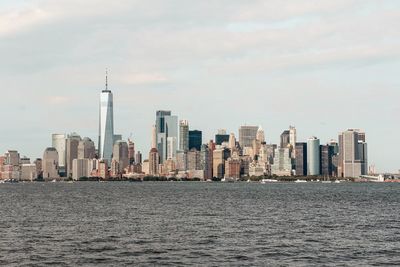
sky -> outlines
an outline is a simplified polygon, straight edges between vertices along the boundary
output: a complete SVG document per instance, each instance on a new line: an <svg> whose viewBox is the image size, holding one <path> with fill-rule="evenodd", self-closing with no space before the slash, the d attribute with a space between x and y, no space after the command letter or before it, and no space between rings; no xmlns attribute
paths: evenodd
<svg viewBox="0 0 400 267"><path fill-rule="evenodd" d="M306 141L309 136L317 136L323 143L338 138L338 133L349 128L360 128L366 131L369 153L369 164L375 164L378 171L397 172L400 168L398 153L400 102L400 1L394 0L255 0L251 1L225 0L207 1L165 0L130 1L76 0L1 0L0 6L0 110L2 117L0 132L0 150L17 149L21 154L32 158L41 157L46 147L51 146L51 134L77 132L98 142L99 93L105 86L105 68L109 69L109 88L114 92L114 118L115 132L131 138L146 158L150 147L151 127L154 123L156 110L169 109L180 119L189 119L190 128L203 130L203 142L209 141L221 127L237 135L240 125L261 125L265 131L267 142L278 143L280 133L291 125L297 126L298 141Z"/></svg>

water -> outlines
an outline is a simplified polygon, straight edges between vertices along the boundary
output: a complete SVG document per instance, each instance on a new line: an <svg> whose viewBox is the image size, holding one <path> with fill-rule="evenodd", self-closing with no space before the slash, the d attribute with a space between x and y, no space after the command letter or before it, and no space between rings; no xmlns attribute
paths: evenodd
<svg viewBox="0 0 400 267"><path fill-rule="evenodd" d="M229 265L252 266L259 265L302 266L367 266L400 265L400 184L366 184L350 183L332 184L310 183L303 184L285 183L262 184L244 183L157 182L132 183L124 182L103 183L93 182L74 183L38 183L0 184L0 265L57 265L64 266L93 265L169 265L174 266L195 265L212 266Z"/></svg>

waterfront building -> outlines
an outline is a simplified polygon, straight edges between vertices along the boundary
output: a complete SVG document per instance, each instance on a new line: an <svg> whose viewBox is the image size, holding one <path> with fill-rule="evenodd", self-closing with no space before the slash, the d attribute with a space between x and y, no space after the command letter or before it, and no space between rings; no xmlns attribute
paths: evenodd
<svg viewBox="0 0 400 267"><path fill-rule="evenodd" d="M26 163L21 165L21 175L20 180L25 181L32 181L37 179L38 175L37 176L36 164L26 164Z"/></svg>
<svg viewBox="0 0 400 267"><path fill-rule="evenodd" d="M156 176L159 174L159 170L160 158L159 154L156 148L152 148L150 151L149 156L149 174L152 175Z"/></svg>
<svg viewBox="0 0 400 267"><path fill-rule="evenodd" d="M93 141L90 138L86 137L82 139L84 140L80 140L78 146L78 159L91 159L95 158L95 145Z"/></svg>
<svg viewBox="0 0 400 267"><path fill-rule="evenodd" d="M190 149L189 146L189 122L186 120L181 120L179 123L179 150L182 151L187 151Z"/></svg>
<svg viewBox="0 0 400 267"><path fill-rule="evenodd" d="M66 152L65 161L65 167L67 175L67 177L72 177L72 164L73 160L78 158L78 150L79 142L81 141L81 137L77 134L75 133L71 133L71 134L67 136L66 143Z"/></svg>
<svg viewBox="0 0 400 267"><path fill-rule="evenodd" d="M113 105L113 96L112 92L108 88L108 77L106 74L106 84L105 89L101 91L100 98L100 103L99 126L99 143L98 147L99 151L99 158L106 160L111 164L112 153L114 141L116 139L114 135L114 128Z"/></svg>
<svg viewBox="0 0 400 267"><path fill-rule="evenodd" d="M172 116L170 111L166 111L160 110L156 112L156 128L157 146L157 150L160 156L160 163L163 163L167 158L168 154L167 137L175 137L178 141L178 120L177 116ZM175 141L175 147L173 147L171 153L176 155L177 145Z"/></svg>
<svg viewBox="0 0 400 267"><path fill-rule="evenodd" d="M143 161L142 166L142 171L145 175L149 175L150 173L149 159L148 161L147 159Z"/></svg>
<svg viewBox="0 0 400 267"><path fill-rule="evenodd" d="M317 137L312 137L308 139L307 144L307 171L308 175L313 176L321 175L320 174L320 141Z"/></svg>
<svg viewBox="0 0 400 267"><path fill-rule="evenodd" d="M90 177L93 169L93 159L85 158L79 158L73 160L73 165L72 170L73 168L72 175L72 179L74 180L78 180L83 177Z"/></svg>
<svg viewBox="0 0 400 267"><path fill-rule="evenodd" d="M108 162L107 160L101 159L98 163L98 176L103 179L109 179Z"/></svg>
<svg viewBox="0 0 400 267"><path fill-rule="evenodd" d="M65 171L65 159L66 141L66 135L64 134L60 134L54 133L56 134L52 134L52 147L53 147L57 150L59 158L59 165L60 169L64 169Z"/></svg>
<svg viewBox="0 0 400 267"><path fill-rule="evenodd" d="M298 176L307 176L307 143L303 143L299 142L301 143L296 143L295 148L295 174Z"/></svg>
<svg viewBox="0 0 400 267"><path fill-rule="evenodd" d="M202 131L196 130L190 130L189 133L189 150L193 149L193 148L199 151L201 150L202 140Z"/></svg>
<svg viewBox="0 0 400 267"><path fill-rule="evenodd" d="M367 173L368 160L367 153L367 144L365 141L365 132L358 129L350 129L339 134L339 144L338 173L339 177L352 177L356 178Z"/></svg>
<svg viewBox="0 0 400 267"><path fill-rule="evenodd" d="M42 179L43 177L43 170L42 165L43 167L43 162L41 158L37 158L34 162L34 163L36 167L36 174L37 172L38 179Z"/></svg>
<svg viewBox="0 0 400 267"><path fill-rule="evenodd" d="M257 161L254 161L250 163L249 168L249 176L252 177L259 177L264 175L265 171L265 167L264 165Z"/></svg>
<svg viewBox="0 0 400 267"><path fill-rule="evenodd" d="M225 162L225 172L224 177L227 178L232 178L239 179L240 177L241 166L241 162L239 158L237 157L229 157Z"/></svg>
<svg viewBox="0 0 400 267"><path fill-rule="evenodd" d="M292 172L292 167L290 154L290 150L287 146L286 148L279 148L275 149L275 153L274 162L272 166L271 167L271 172L273 175L282 176L290 176Z"/></svg>
<svg viewBox="0 0 400 267"><path fill-rule="evenodd" d="M329 177L333 176L333 161L334 151L334 147L328 144L326 145L321 145L320 148L320 174L325 177L327 176Z"/></svg>
<svg viewBox="0 0 400 267"><path fill-rule="evenodd" d="M239 129L239 143L242 148L247 147L252 147L253 145L253 141L256 140L259 127L257 126L241 126Z"/></svg>
<svg viewBox="0 0 400 267"><path fill-rule="evenodd" d="M42 166L43 164L43 179L48 180L56 179L59 178L58 169L59 171L58 160L59 158L58 153L56 149L52 147L48 147L44 152Z"/></svg>

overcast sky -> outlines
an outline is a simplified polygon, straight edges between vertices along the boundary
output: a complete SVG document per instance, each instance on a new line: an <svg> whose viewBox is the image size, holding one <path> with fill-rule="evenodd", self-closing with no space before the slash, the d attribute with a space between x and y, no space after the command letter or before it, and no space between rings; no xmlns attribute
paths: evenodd
<svg viewBox="0 0 400 267"><path fill-rule="evenodd" d="M94 140L97 145L99 93L104 88L106 67L110 70L109 83L114 95L115 131L128 138L131 133L138 149L147 156L150 144L151 126L154 122L156 109L169 109L181 119L188 119L192 129L203 130L204 142L211 138L220 127L237 134L239 125L261 125L265 129L267 142L277 143L281 132L291 124L297 127L299 141L315 135L324 143L332 138L337 139L338 133L348 128L361 128L366 130L369 149L369 164L375 163L379 171L397 171L400 167L399 151L400 111L400 0L306 0L238 1L234 0L206 1L143 0L139 1L61 0L0 0L0 76L1 104L0 151L15 149L32 158L41 157L45 148L51 145L51 133L69 133L75 131Z"/></svg>

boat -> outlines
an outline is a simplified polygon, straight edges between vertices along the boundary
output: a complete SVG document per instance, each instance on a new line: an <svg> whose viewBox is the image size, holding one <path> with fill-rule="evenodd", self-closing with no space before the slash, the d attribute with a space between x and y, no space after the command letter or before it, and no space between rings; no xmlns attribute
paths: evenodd
<svg viewBox="0 0 400 267"><path fill-rule="evenodd" d="M274 179L263 179L262 178L261 183L266 184L264 183L278 182L278 180Z"/></svg>
<svg viewBox="0 0 400 267"><path fill-rule="evenodd" d="M54 179L50 182L58 182L56 181L58 180Z"/></svg>
<svg viewBox="0 0 400 267"><path fill-rule="evenodd" d="M295 182L296 183L305 183L308 181L304 180L297 179Z"/></svg>
<svg viewBox="0 0 400 267"><path fill-rule="evenodd" d="M16 179L12 178L8 179L6 179L5 178L4 183L16 183L20 182Z"/></svg>
<svg viewBox="0 0 400 267"><path fill-rule="evenodd" d="M340 180L335 180L334 183L340 183Z"/></svg>
<svg viewBox="0 0 400 267"><path fill-rule="evenodd" d="M230 177L226 177L222 179L221 178L221 182L233 182L236 180L234 178Z"/></svg>
<svg viewBox="0 0 400 267"><path fill-rule="evenodd" d="M327 180L329 181L322 181L322 183L331 183L331 181Z"/></svg>
<svg viewBox="0 0 400 267"><path fill-rule="evenodd" d="M212 182L212 180L211 179L207 179L206 182Z"/></svg>

